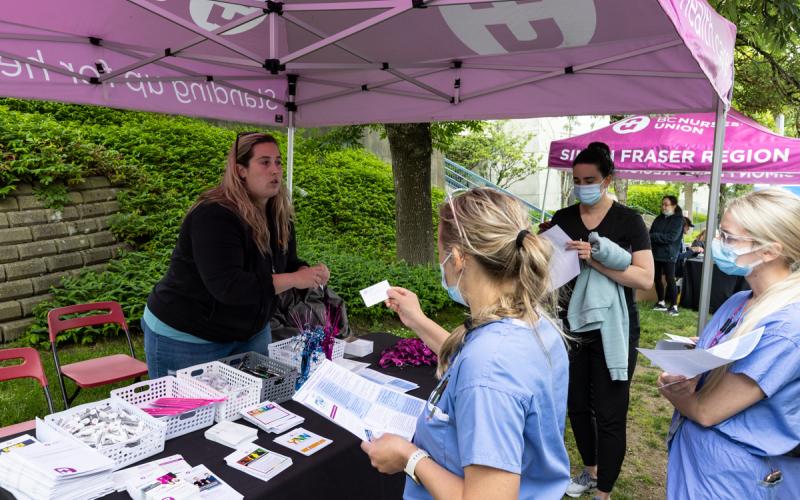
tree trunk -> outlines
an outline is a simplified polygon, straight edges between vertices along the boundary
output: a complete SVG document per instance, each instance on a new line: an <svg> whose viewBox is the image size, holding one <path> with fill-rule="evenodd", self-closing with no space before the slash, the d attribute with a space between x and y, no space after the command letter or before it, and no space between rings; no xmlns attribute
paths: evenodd
<svg viewBox="0 0 800 500"><path fill-rule="evenodd" d="M565 207L574 203L573 182L572 177L570 172L561 171L560 174L561 198L561 207Z"/></svg>
<svg viewBox="0 0 800 500"><path fill-rule="evenodd" d="M431 167L432 141L429 123L415 123L413 124L385 124L392 160L392 167L396 199L396 250L398 259L414 265L431 263L435 262L433 222L431 195Z"/></svg>
<svg viewBox="0 0 800 500"><path fill-rule="evenodd" d="M684 212L685 216L691 220L693 216L693 205L694 183L686 183L684 187Z"/></svg>
<svg viewBox="0 0 800 500"><path fill-rule="evenodd" d="M628 179L619 179L614 176L613 181L615 193L620 204L625 205L627 204L627 199Z"/></svg>

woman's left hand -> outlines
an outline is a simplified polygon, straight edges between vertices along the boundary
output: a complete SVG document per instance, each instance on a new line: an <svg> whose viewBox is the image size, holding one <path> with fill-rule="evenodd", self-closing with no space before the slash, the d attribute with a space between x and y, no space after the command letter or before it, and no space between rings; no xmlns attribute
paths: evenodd
<svg viewBox="0 0 800 500"><path fill-rule="evenodd" d="M689 379L682 375L673 375L663 372L658 379L658 384L660 392L668 399L677 398L683 398L692 395L695 391L696 386L699 380L699 376Z"/></svg>
<svg viewBox="0 0 800 500"><path fill-rule="evenodd" d="M399 436L392 434L384 434L379 438L369 442L365 441L361 443L361 448L369 457L372 466L382 473L388 474L392 474L403 471L411 455L417 450L416 446L407 440Z"/></svg>
<svg viewBox="0 0 800 500"><path fill-rule="evenodd" d="M330 272L326 265L322 263L319 263L312 267L316 272L318 277L320 281L319 285L323 286L327 284L330 278Z"/></svg>
<svg viewBox="0 0 800 500"><path fill-rule="evenodd" d="M566 244L566 250L577 250L579 258L585 261L589 262L591 259L591 245L589 242L577 241L571 241Z"/></svg>

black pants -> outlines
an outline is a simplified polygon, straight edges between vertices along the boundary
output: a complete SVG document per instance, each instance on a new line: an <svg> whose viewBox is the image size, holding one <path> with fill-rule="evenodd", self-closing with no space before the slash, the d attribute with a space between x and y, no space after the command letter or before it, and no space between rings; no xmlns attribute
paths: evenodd
<svg viewBox="0 0 800 500"><path fill-rule="evenodd" d="M658 301L666 301L669 305L673 305L677 306L677 290L675 282L675 268L676 264L673 262L655 261L655 287L658 299ZM665 278L666 282L666 298L665 295L665 290L661 280L662 274Z"/></svg>
<svg viewBox="0 0 800 500"><path fill-rule="evenodd" d="M568 403L568 414L578 449L585 466L598 466L598 489L605 492L611 492L620 472L626 450L626 429L630 384L635 368L639 336L638 315L636 310L636 327L632 328L629 345L628 381L612 381L605 360L600 330L569 334L574 340L570 342L570 365Z"/></svg>

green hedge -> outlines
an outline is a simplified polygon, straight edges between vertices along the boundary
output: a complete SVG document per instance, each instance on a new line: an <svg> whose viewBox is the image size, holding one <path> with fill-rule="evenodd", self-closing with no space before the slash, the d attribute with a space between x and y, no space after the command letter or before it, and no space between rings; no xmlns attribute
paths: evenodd
<svg viewBox="0 0 800 500"><path fill-rule="evenodd" d="M664 196L668 195L679 196L673 187L668 185L648 184L638 184L636 185L629 185L627 193L627 204L633 208L642 209L656 215L661 213L661 203Z"/></svg>
<svg viewBox="0 0 800 500"><path fill-rule="evenodd" d="M54 299L36 307L36 322L28 331L28 340L36 345L47 339L45 314L51 307L98 300L115 300L121 303L130 325L138 325L149 290L165 273L184 213L202 191L217 183L223 170L225 155L239 127L228 128L193 119L94 107L0 99L0 197L21 182L32 182L51 187L37 190L53 204L58 204L66 191L51 188L60 184L76 182L88 175L105 174L129 188L118 195L122 211L112 219L112 232L132 248L111 262L105 273L88 272L62 281L62 287L53 290ZM449 303L441 286L438 268L394 262L394 195L391 167L365 151L339 146L334 136L297 137L295 173L298 245L299 255L307 260L326 262L332 270L331 287L346 299L351 316L377 321L391 314L383 307L364 308L357 291L382 279L416 290L427 313L436 313ZM114 330L97 330L69 340L88 343ZM433 205L440 203L444 193L434 190ZM271 131L284 144L283 133Z"/></svg>

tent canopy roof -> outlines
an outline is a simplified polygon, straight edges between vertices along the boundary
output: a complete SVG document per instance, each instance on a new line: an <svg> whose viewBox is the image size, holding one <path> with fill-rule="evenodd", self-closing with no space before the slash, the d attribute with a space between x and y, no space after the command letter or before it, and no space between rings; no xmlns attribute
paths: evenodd
<svg viewBox="0 0 800 500"><path fill-rule="evenodd" d="M732 86L732 58L736 27L714 12L704 0L541 0L534 2L467 0L328 0L275 2L255 0L71 0L38 0L7 5L0 21L0 95L102 105L273 125L287 124L290 110L296 126L502 118L590 114L713 111L718 96L727 104Z"/></svg>

